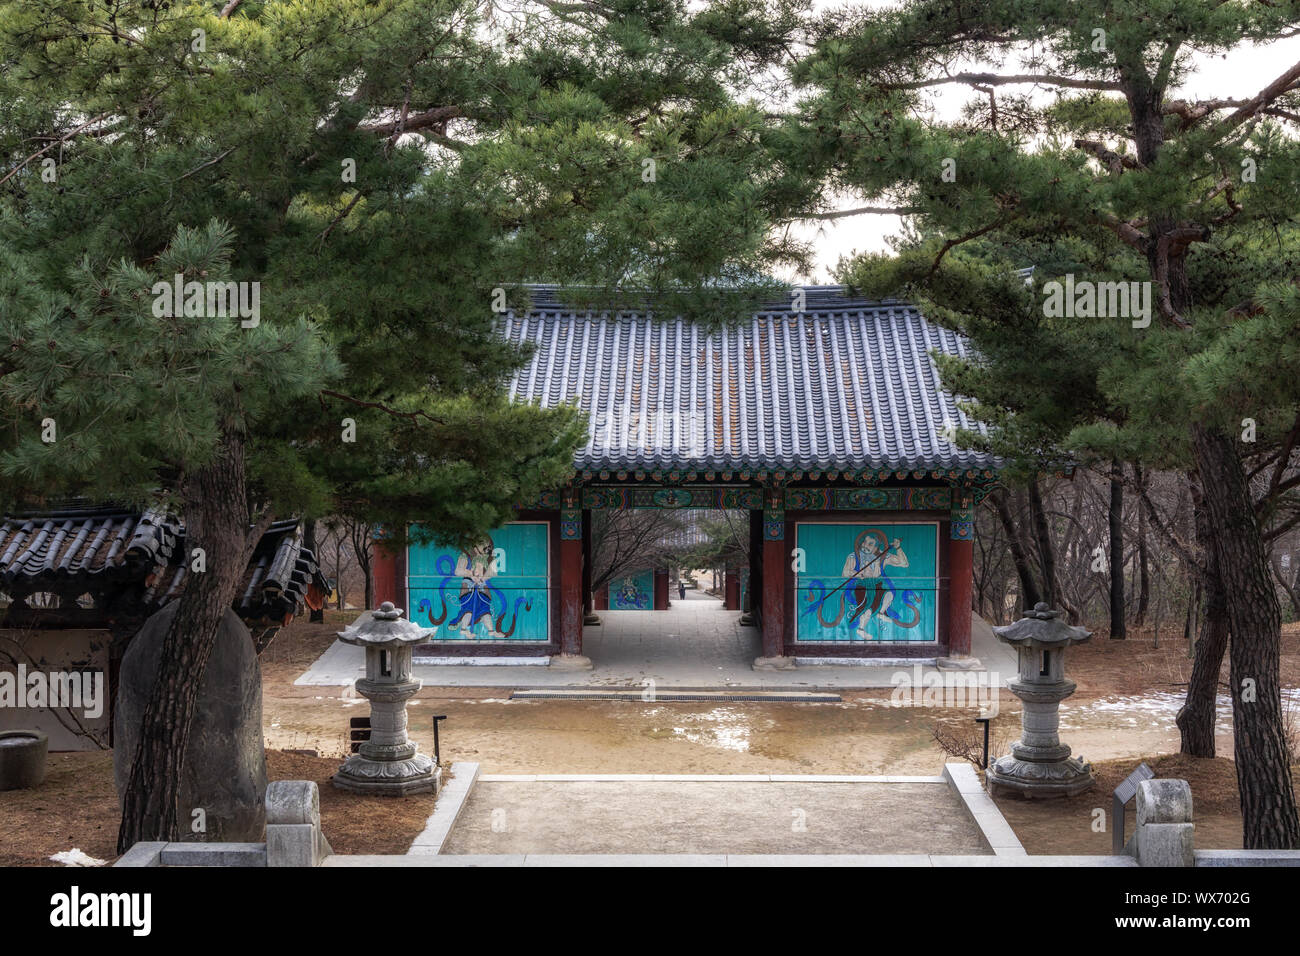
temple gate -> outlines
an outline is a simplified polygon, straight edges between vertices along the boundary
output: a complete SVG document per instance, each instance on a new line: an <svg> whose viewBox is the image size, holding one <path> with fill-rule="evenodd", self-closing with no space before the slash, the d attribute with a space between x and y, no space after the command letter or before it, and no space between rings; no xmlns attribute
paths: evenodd
<svg viewBox="0 0 1300 956"><path fill-rule="evenodd" d="M841 287L805 287L802 312L780 304L766 306L745 322L719 330L645 311L584 312L565 305L553 288L538 287L528 313L503 317L502 335L534 352L512 381L511 399L553 405L574 401L589 417L589 442L577 453L572 481L519 507L516 519L469 553L417 546L376 555L375 597L409 609L412 620L432 629L436 656L554 657L582 666L582 626L592 620L590 514L597 509L742 509L749 513L750 559L746 587L763 646L756 667L787 666L795 659L963 657L970 651L974 506L995 485L1000 461L951 444L954 429L980 430L940 386L931 351L964 355L966 344L952 332L930 325L911 304L850 299ZM620 584L620 601L646 601L646 581ZM662 584L654 574L651 602Z"/></svg>

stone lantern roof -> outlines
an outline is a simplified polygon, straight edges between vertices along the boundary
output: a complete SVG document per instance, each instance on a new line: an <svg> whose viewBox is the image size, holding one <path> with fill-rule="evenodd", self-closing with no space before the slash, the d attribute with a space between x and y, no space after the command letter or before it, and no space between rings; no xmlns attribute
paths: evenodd
<svg viewBox="0 0 1300 956"><path fill-rule="evenodd" d="M403 610L386 601L370 614L364 616L355 624L338 633L339 639L346 643L367 647L377 647L391 645L410 645L426 641L428 632L417 625L402 618Z"/></svg>
<svg viewBox="0 0 1300 956"><path fill-rule="evenodd" d="M1066 625L1061 611L1051 610L1047 604L1040 602L1022 618L1009 625L991 628L995 635L1002 641L1011 645L1054 648L1063 648L1088 641L1092 635L1086 628Z"/></svg>

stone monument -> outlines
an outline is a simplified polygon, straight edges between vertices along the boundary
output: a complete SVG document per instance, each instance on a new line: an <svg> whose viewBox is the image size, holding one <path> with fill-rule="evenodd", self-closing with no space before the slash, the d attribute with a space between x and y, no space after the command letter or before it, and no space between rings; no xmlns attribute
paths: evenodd
<svg viewBox="0 0 1300 956"><path fill-rule="evenodd" d="M1088 640L1092 635L1085 628L1068 626L1061 618L1061 612L1050 610L1046 604L1039 603L1021 619L1010 625L992 628L999 640L1017 647L1020 675L1007 686L1023 702L1021 738L1011 745L1011 754L999 758L985 773L991 793L1007 792L1030 798L1070 796L1090 789L1096 783L1091 767L1079 757L1070 758L1071 748L1059 741L1059 703L1072 694L1077 686L1064 678L1065 648Z"/></svg>
<svg viewBox="0 0 1300 956"><path fill-rule="evenodd" d="M349 757L332 779L335 786L348 791L395 796L438 791L442 770L407 737L406 701L420 690L422 682L412 677L413 645L426 640L426 632L414 623L402 619L403 610L385 601L379 608L338 634L343 642L365 647L367 676L356 681L356 691L371 702L371 738L360 745L358 752Z"/></svg>
<svg viewBox="0 0 1300 956"><path fill-rule="evenodd" d="M178 805L179 841L217 843L262 841L265 829L264 795L267 783L262 714L261 673L254 642L247 627L231 608L224 614L209 661L199 684L191 728L180 778ZM164 640L180 604L174 600L150 617L130 642L119 671L116 710L114 716L114 778L119 795L124 792L139 742L143 716L155 683ZM193 825L198 819L204 820L201 829Z"/></svg>

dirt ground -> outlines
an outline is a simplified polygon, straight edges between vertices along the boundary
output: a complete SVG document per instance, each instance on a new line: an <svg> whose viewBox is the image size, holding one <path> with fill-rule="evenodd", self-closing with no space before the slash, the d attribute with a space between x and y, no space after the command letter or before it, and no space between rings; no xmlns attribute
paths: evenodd
<svg viewBox="0 0 1300 956"><path fill-rule="evenodd" d="M511 701L507 690L426 687L410 705L411 733L426 752L433 752L432 715L449 715L442 727L442 761L477 760L485 773L774 773L935 774L950 757L934 740L936 722L972 749L979 747L973 710L889 707L889 690L844 694L843 703ZM1148 633L1115 643L1102 635L1071 651L1066 670L1079 689L1062 707L1062 737L1098 771L1098 788L1077 798L1040 803L1001 799L998 803L1030 853L1109 853L1110 791L1142 759L1163 776L1186 777L1193 787L1198 847L1240 847L1240 828L1230 723L1224 714L1219 721L1217 760L1180 758L1174 716L1191 667L1182 638L1166 631L1158 649ZM262 657L265 731L271 779L315 779L320 785L324 829L336 851L347 853L403 853L432 811L431 798L388 799L347 794L327 784L347 748L348 717L366 714L365 702L348 688L296 687L292 684L356 612L328 612L325 625L300 620L279 634ZM0 792L0 865L48 865L51 854L76 847L96 858L114 859L118 808L109 753L52 754L46 784L34 791ZM1019 726L1016 698L1003 691L991 734L994 754L1004 752ZM1300 625L1283 631L1282 686L1300 687ZM1094 832L1094 808L1105 809L1107 830Z"/></svg>
<svg viewBox="0 0 1300 956"><path fill-rule="evenodd" d="M97 859L115 860L119 804L114 786L111 752L51 754L45 783L35 790L0 792L0 866L59 865L49 861L52 854L77 848ZM329 778L339 766L338 759L267 751L269 780L314 780L319 784L322 826L336 853L403 854L433 812L432 795L416 795L399 800L353 794L329 786Z"/></svg>
<svg viewBox="0 0 1300 956"><path fill-rule="evenodd" d="M936 720L974 740L973 709L902 709L889 706L890 689L843 693L843 704L610 702L598 701L510 701L510 689L425 687L411 705L411 733L425 748L432 749L432 714L448 714L443 727L443 760L477 760L486 773L581 772L776 772L930 774L947 758L930 733ZM1185 643L1166 629L1158 648L1147 633L1111 642L1101 635L1071 651L1066 671L1079 687L1062 708L1062 736L1077 752L1093 762L1112 760L1136 762L1179 750L1176 716L1191 668ZM332 612L324 625L300 622L282 632L263 655L267 746L342 755L346 742L348 715L363 713L365 703L348 688L296 687L292 682L333 641L334 633L355 614ZM1019 701L1003 690L992 732L994 754L1003 752L1018 731ZM1282 673L1284 687L1300 687L1300 625L1287 625L1283 640ZM1231 723L1225 706L1218 727L1218 755L1232 757ZM1300 713L1291 720L1300 729Z"/></svg>
<svg viewBox="0 0 1300 956"><path fill-rule="evenodd" d="M1049 801L1024 800L1012 797L995 797L997 804L1029 854L1108 854L1112 852L1111 794L1116 786L1137 766L1132 760L1093 763L1098 782L1094 790L1071 798ZM1146 759L1156 776L1186 779L1192 788L1196 848L1201 849L1236 849L1242 846L1241 822L1235 766L1229 758L1197 759L1174 753ZM1126 813L1125 836L1132 835L1135 824L1135 804L1131 802ZM1300 769L1293 765L1293 783L1300 792ZM1099 830L1097 808L1104 811Z"/></svg>
<svg viewBox="0 0 1300 956"><path fill-rule="evenodd" d="M951 757L933 738L936 722L977 752L981 744L971 709L889 707L890 691L846 692L840 704L509 701L509 689L425 687L411 705L411 734L427 751L433 748L431 715L448 714L442 726L442 760L477 760L485 773L773 773L935 774ZM1143 759L1159 774L1189 779L1195 795L1199 847L1218 848L1241 846L1230 720L1225 709L1218 724L1218 759L1207 761L1178 757L1179 739L1174 720L1192 665L1181 635L1164 628L1158 647L1149 629L1122 641L1107 641L1104 630L1086 644L1071 649L1066 671L1079 688L1062 706L1062 737L1098 771L1098 788L1074 799L1039 803L1000 799L1002 809L1031 853L1110 853L1110 792ZM263 657L267 745L342 754L348 716L365 704L344 688L296 687L291 683L332 641L335 632L354 615L331 615L324 626L301 621L281 633ZM1019 729L1019 701L1003 690L991 732L992 754L1004 753ZM1300 624L1284 628L1282 666L1283 687L1300 687ZM1100 806L1107 812L1106 831L1094 832L1092 810Z"/></svg>

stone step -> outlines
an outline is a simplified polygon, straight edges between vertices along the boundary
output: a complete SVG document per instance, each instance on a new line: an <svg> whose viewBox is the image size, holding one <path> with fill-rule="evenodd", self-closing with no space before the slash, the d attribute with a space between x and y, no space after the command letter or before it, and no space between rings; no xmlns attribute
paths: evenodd
<svg viewBox="0 0 1300 956"><path fill-rule="evenodd" d="M510 700L606 700L653 703L706 701L713 702L801 702L834 703L843 701L841 695L830 693L778 691L687 691L675 689L670 691L656 691L647 699L647 688L602 690L586 689L567 690L555 689L532 689L512 692Z"/></svg>

